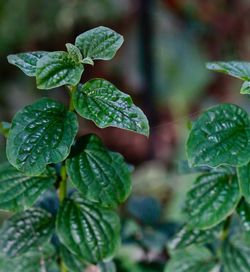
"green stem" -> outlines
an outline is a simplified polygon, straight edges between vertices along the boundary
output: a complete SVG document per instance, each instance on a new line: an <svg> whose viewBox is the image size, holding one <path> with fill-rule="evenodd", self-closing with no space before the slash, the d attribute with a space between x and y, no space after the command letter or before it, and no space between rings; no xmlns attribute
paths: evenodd
<svg viewBox="0 0 250 272"><path fill-rule="evenodd" d="M77 88L77 86L69 86L68 89L69 87L70 95L70 99L69 110L73 112L75 110L73 102L73 95Z"/></svg>
<svg viewBox="0 0 250 272"><path fill-rule="evenodd" d="M61 168L61 180L59 184L58 192L58 196L61 204L66 197L67 195L67 174L65 164L63 164ZM67 268L64 263L62 259L60 259L60 272L68 272Z"/></svg>
<svg viewBox="0 0 250 272"><path fill-rule="evenodd" d="M229 216L226 220L224 224L222 232L220 238L221 241L225 241L227 238L229 234L229 231L230 227L229 229L231 222L231 216Z"/></svg>
<svg viewBox="0 0 250 272"><path fill-rule="evenodd" d="M66 196L67 194L67 176L66 169L65 165L62 165L61 170L61 180L59 186L58 194L59 198L59 201L62 202Z"/></svg>
<svg viewBox="0 0 250 272"><path fill-rule="evenodd" d="M63 261L61 261L60 266L60 272L68 272L68 270Z"/></svg>

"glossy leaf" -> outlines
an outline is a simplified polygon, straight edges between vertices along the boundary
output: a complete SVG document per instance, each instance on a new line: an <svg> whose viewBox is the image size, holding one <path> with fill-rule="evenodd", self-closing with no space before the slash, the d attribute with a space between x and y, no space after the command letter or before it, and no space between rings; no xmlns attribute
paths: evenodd
<svg viewBox="0 0 250 272"><path fill-rule="evenodd" d="M238 241L226 241L222 249L222 256L223 272L246 272L250 271L250 246L242 241L240 240L236 240Z"/></svg>
<svg viewBox="0 0 250 272"><path fill-rule="evenodd" d="M0 210L11 211L20 211L32 206L41 194L48 189L54 184L56 180L56 176L53 170L49 169L44 173L40 176L34 177L25 176L22 172L20 172L15 168L8 164L3 164L5 165L0 166Z"/></svg>
<svg viewBox="0 0 250 272"><path fill-rule="evenodd" d="M201 229L190 229L187 227L183 227L175 236L173 240L170 242L169 247L171 249L177 249L184 248L193 244L200 244L204 243L211 242L215 237L217 230L217 229L199 230Z"/></svg>
<svg viewBox="0 0 250 272"><path fill-rule="evenodd" d="M57 228L57 233L61 242L73 253L79 257L91 263L96 263L99 261L109 258L114 255L119 244L120 224L117 214L113 211L103 208L92 202L89 202L85 200L78 195L75 195L73 199L66 199L60 208L58 213L56 226Z"/></svg>
<svg viewBox="0 0 250 272"><path fill-rule="evenodd" d="M67 43L66 46L68 52L72 59L74 59L75 62L81 62L83 60L82 55L79 49L74 45L70 43Z"/></svg>
<svg viewBox="0 0 250 272"><path fill-rule="evenodd" d="M5 221L0 231L0 251L6 255L12 257L14 257L27 252L33 247L41 246L48 241L52 234L53 230L53 221L52 216L45 211L41 209L33 208L17 214Z"/></svg>
<svg viewBox="0 0 250 272"><path fill-rule="evenodd" d="M242 224L245 230L245 231L249 232L250 230L250 204L249 204L243 199L242 199L237 208L237 212L240 218Z"/></svg>
<svg viewBox="0 0 250 272"><path fill-rule="evenodd" d="M149 134L149 127L147 119L143 112L139 108L134 105L132 100L130 96L118 90L114 85L107 81L103 79L92 79L83 85L79 84L76 92L74 92L73 99L74 105L77 112L83 117L90 120L94 121L98 127L103 128L111 126L120 128L132 131L148 136Z"/></svg>
<svg viewBox="0 0 250 272"><path fill-rule="evenodd" d="M223 164L228 164L234 166L245 165L250 159L250 123L248 115L242 108L232 104L221 104L210 109L202 114L194 124L191 130L186 147L189 163L193 166L207 165L213 167Z"/></svg>
<svg viewBox="0 0 250 272"><path fill-rule="evenodd" d="M100 203L103 206L114 207L126 200L131 191L131 185L130 172L126 163L121 155L117 153L108 151L103 145L100 139L95 135L87 135L80 140L76 145L72 155L66 162L67 172L73 185L80 191L84 198Z"/></svg>
<svg viewBox="0 0 250 272"><path fill-rule="evenodd" d="M14 272L35 272L50 271L51 264L55 253L53 246L50 244L46 244L45 246L34 249L33 249L22 255L15 258L10 258L2 257L3 259L1 263L1 256L0 259L0 271L3 272L9 271Z"/></svg>
<svg viewBox="0 0 250 272"><path fill-rule="evenodd" d="M246 200L246 201L250 203L250 163L249 163L245 165L237 168L237 172L239 183L240 189L242 194Z"/></svg>
<svg viewBox="0 0 250 272"><path fill-rule="evenodd" d="M212 227L216 225L222 221L233 212L239 202L241 196L239 191L239 187L236 176L229 176L225 174L221 173L210 173L199 176L195 182L192 189L188 192L186 201L187 211L189 218L188 223L190 227L201 229L207 229Z"/></svg>
<svg viewBox="0 0 250 272"><path fill-rule="evenodd" d="M0 122L0 134L1 134L6 137L7 137L11 126L11 124L7 122Z"/></svg>
<svg viewBox="0 0 250 272"><path fill-rule="evenodd" d="M85 270L83 269L87 266L85 265L84 265L82 261L77 258L77 256L76 256L69 251L68 252L67 248L62 245L61 244L60 251L60 255L64 263L64 264L70 272L80 272Z"/></svg>
<svg viewBox="0 0 250 272"><path fill-rule="evenodd" d="M38 60L48 54L48 52L42 51L34 51L36 52L31 52L15 54L9 55L8 58L7 57L9 63L14 65L20 68L26 75L31 76L31 77L36 75L36 68Z"/></svg>
<svg viewBox="0 0 250 272"><path fill-rule="evenodd" d="M78 128L77 119L75 114L67 111L65 107L60 103L47 98L44 98L31 105L27 106L16 114L12 122L12 124L7 141L7 156L10 163L19 170L24 172L29 175L38 175L44 172L47 164L60 162L68 156L72 144Z"/></svg>
<svg viewBox="0 0 250 272"><path fill-rule="evenodd" d="M90 30L83 33L76 38L75 44L81 51L84 57L84 58L88 57L95 60L109 60L113 58L117 51L121 46L124 40L122 36L116 32L106 27L101 26Z"/></svg>
<svg viewBox="0 0 250 272"><path fill-rule="evenodd" d="M82 64L80 62L76 62L74 58L72 58L67 52L59 51L57 52L51 52L42 58L37 62L36 81L38 89L50 89L65 85L72 85L74 86L78 84L81 78L84 69Z"/></svg>
<svg viewBox="0 0 250 272"><path fill-rule="evenodd" d="M221 72L229 75L243 80L246 81L250 80L250 62L232 61L228 62L213 62L207 63L207 68L214 71L219 72Z"/></svg>
<svg viewBox="0 0 250 272"><path fill-rule="evenodd" d="M198 246L194 247L192 247L187 249L183 249L178 251L174 253L173 257L168 261L165 269L164 272L212 272L212 270L215 266L215 261L213 257L209 251L204 247Z"/></svg>
<svg viewBox="0 0 250 272"><path fill-rule="evenodd" d="M242 94L250 94L250 81L245 81L242 85L240 92Z"/></svg>

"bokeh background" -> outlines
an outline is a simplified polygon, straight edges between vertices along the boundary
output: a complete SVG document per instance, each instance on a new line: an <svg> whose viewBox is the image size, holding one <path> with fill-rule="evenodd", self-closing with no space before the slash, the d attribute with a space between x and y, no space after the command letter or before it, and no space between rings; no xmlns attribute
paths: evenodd
<svg viewBox="0 0 250 272"><path fill-rule="evenodd" d="M34 0L0 0L0 121L10 121L16 111L42 96L47 96L58 99L64 103L68 101L67 93L62 87L52 91L37 91L34 79L25 77L23 73L15 67L7 64L7 54L25 51L44 50L65 50L64 46L66 42L74 43L75 37L86 30L101 25L110 27L125 36L125 43L113 60L109 62L96 62L95 67L87 67L83 76L84 81L94 77L103 77L113 82L117 87L131 95L136 104L142 108L150 120L151 134L149 139L139 135L113 128L100 130L91 123L81 120L81 134L93 132L100 136L108 147L123 154L131 165L135 166L133 177L133 194L121 211L123 226L123 245L115 260L119 271L162 271L168 259L167 243L185 220L185 214L182 210L186 192L194 178L194 174L187 175L181 174L187 166L185 160L185 142L190 121L196 118L202 110L217 103L230 102L242 105L247 111L249 107L248 97L239 95L240 82L229 77L211 73L204 68L207 60L250 60L250 0L244 0ZM5 140L0 136L0 162L5 160Z"/></svg>

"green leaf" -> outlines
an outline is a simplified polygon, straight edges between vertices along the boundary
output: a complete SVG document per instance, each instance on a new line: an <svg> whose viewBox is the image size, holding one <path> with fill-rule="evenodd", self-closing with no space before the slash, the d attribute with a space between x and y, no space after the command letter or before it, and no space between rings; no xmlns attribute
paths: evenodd
<svg viewBox="0 0 250 272"><path fill-rule="evenodd" d="M9 136L7 140L7 157L10 163L19 170L29 175L38 175L44 172L47 164L63 161L68 155L78 129L77 119L75 114L67 111L63 104L47 98L44 98L31 105L27 106L16 114L12 122L12 126L9 132Z"/></svg>
<svg viewBox="0 0 250 272"><path fill-rule="evenodd" d="M60 51L55 52L51 52L42 58L37 62L36 81L38 89L50 89L65 85L72 85L74 86L78 84L81 78L84 68L80 62L76 62L74 58L66 52Z"/></svg>
<svg viewBox="0 0 250 272"><path fill-rule="evenodd" d="M56 226L58 235L60 240L69 250L80 258L91 263L96 263L104 259L107 259L114 255L120 243L120 223L117 214L113 211L101 207L93 203L83 199L78 195L74 195L74 199L65 199L58 212Z"/></svg>
<svg viewBox="0 0 250 272"><path fill-rule="evenodd" d="M186 201L187 211L189 218L188 223L190 227L201 229L207 229L212 227L216 225L222 221L233 212L240 200L241 195L240 195L238 182L236 176L232 176L221 173L210 173L199 176L196 180L191 190L188 192Z"/></svg>
<svg viewBox="0 0 250 272"><path fill-rule="evenodd" d="M222 256L223 272L246 272L250 271L250 248L247 244L240 240L236 240L234 241L226 241L223 246L222 251Z"/></svg>
<svg viewBox="0 0 250 272"><path fill-rule="evenodd" d="M194 124L189 136L186 147L188 159L191 166L199 166L206 165L214 167L224 164L228 164L234 166L238 166L246 164L250 159L250 123L248 115L242 108L232 104L221 104L221 105L213 107L202 114Z"/></svg>
<svg viewBox="0 0 250 272"><path fill-rule="evenodd" d="M0 271L5 272L5 271L20 272L35 272L50 271L49 268L50 268L52 263L52 259L55 255L55 251L52 245L50 244L46 244L45 246L34 249L26 253L21 256L14 258L0 257Z"/></svg>
<svg viewBox="0 0 250 272"><path fill-rule="evenodd" d="M60 250L60 255L64 263L64 264L70 272L78 272L83 271L86 265L84 265L82 261L77 258L77 256L76 256L69 251L67 249L65 246L61 245Z"/></svg>
<svg viewBox="0 0 250 272"><path fill-rule="evenodd" d="M7 122L0 122L0 134L1 134L6 137L7 137L11 126L11 124Z"/></svg>
<svg viewBox="0 0 250 272"><path fill-rule="evenodd" d="M74 60L76 62L80 62L84 59L82 59L82 55L79 49L74 45L70 43L67 43L66 46L67 50L69 54Z"/></svg>
<svg viewBox="0 0 250 272"><path fill-rule="evenodd" d="M50 239L53 232L54 223L53 222L52 216L45 211L37 208L33 208L17 214L5 221L0 231L0 251L7 256L14 257L27 252L33 247L41 246Z"/></svg>
<svg viewBox="0 0 250 272"><path fill-rule="evenodd" d="M207 63L207 68L211 70L227 74L234 77L238 78L245 81L249 81L250 79L250 62L232 61L228 62L213 62Z"/></svg>
<svg viewBox="0 0 250 272"><path fill-rule="evenodd" d="M122 156L117 153L108 151L103 145L100 139L95 135L87 135L80 140L76 145L70 158L68 158L66 162L67 172L72 183L80 192L84 197L86 199L99 203L103 206L110 207L108 206L114 207L126 200L131 191L131 182L129 169Z"/></svg>
<svg viewBox="0 0 250 272"><path fill-rule="evenodd" d="M250 230L250 204L249 204L243 199L242 199L239 204L237 208L237 212L240 218L242 224L245 230L245 231L249 232Z"/></svg>
<svg viewBox="0 0 250 272"><path fill-rule="evenodd" d="M37 51L33 52L22 53L10 55L7 58L9 63L14 65L18 67L27 75L31 77L36 75L36 68L38 60L47 55L50 52L40 51Z"/></svg>
<svg viewBox="0 0 250 272"><path fill-rule="evenodd" d="M149 134L149 127L148 122L146 117L140 109L134 105L132 100L130 96L118 90L114 85L107 81L103 79L92 79L83 85L79 84L77 89L73 96L73 100L74 106L77 112L83 117L90 120L94 121L98 127L103 128L111 126L120 128L132 131L148 136Z"/></svg>
<svg viewBox="0 0 250 272"><path fill-rule="evenodd" d="M181 229L170 243L169 246L170 249L177 249L184 248L193 244L202 244L206 243L211 242L211 240L215 238L216 234L219 230L216 228L206 230L194 229L190 229L186 226Z"/></svg>
<svg viewBox="0 0 250 272"><path fill-rule="evenodd" d="M245 81L242 86L240 92L242 94L250 94L250 81Z"/></svg>
<svg viewBox="0 0 250 272"><path fill-rule="evenodd" d="M26 176L15 168L8 164L0 165L0 210L11 211L20 211L32 206L41 194L45 191L51 187L56 180L56 176L54 171L50 168L45 171L41 176L33 177Z"/></svg>
<svg viewBox="0 0 250 272"><path fill-rule="evenodd" d="M179 250L175 252L172 258L168 261L166 266L164 272L212 272L212 270L215 266L215 261L213 257L209 251L204 247L198 246L194 247L193 247L186 249Z"/></svg>
<svg viewBox="0 0 250 272"><path fill-rule="evenodd" d="M124 40L122 36L116 32L106 27L101 26L90 30L83 33L76 38L75 44L81 51L84 57L84 58L88 57L95 60L109 60L113 58L117 51L121 46Z"/></svg>
<svg viewBox="0 0 250 272"><path fill-rule="evenodd" d="M240 189L242 194L248 203L250 203L250 163L249 163L245 165L237 168L237 172L239 183Z"/></svg>

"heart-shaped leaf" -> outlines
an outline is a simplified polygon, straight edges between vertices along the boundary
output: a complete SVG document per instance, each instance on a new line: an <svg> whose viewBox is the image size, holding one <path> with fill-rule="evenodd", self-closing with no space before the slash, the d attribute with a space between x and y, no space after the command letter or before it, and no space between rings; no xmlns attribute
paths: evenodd
<svg viewBox="0 0 250 272"><path fill-rule="evenodd" d="M175 252L172 258L168 261L166 266L164 272L212 272L212 270L215 266L215 259L209 251L204 247L198 246L179 250Z"/></svg>
<svg viewBox="0 0 250 272"><path fill-rule="evenodd" d="M187 143L186 147L189 163L193 166L207 165L213 167L223 164L228 164L234 166L245 165L250 159L250 123L248 114L241 108L232 104L223 104L214 107L203 113L193 125Z"/></svg>
<svg viewBox="0 0 250 272"><path fill-rule="evenodd" d="M26 176L15 168L8 164L3 164L5 165L0 166L0 210L13 211L20 211L32 206L41 194L45 191L51 187L56 180L56 176L54 171L50 168L46 170L47 171L40 176L33 177Z"/></svg>
<svg viewBox="0 0 250 272"><path fill-rule="evenodd" d="M81 78L84 68L80 62L76 62L74 58L66 52L60 51L55 52L51 52L46 55L37 62L36 77L36 81L38 89L50 89L65 85L72 85L74 86L78 84Z"/></svg>
<svg viewBox="0 0 250 272"><path fill-rule="evenodd" d="M67 172L73 185L78 189L85 198L99 203L103 206L114 207L126 200L131 191L130 171L122 156L117 153L108 151L103 145L100 139L95 135L87 135L80 140L76 145L72 153L72 155L66 162Z"/></svg>
<svg viewBox="0 0 250 272"><path fill-rule="evenodd" d="M238 238L237 240L231 241L226 241L223 246L222 251L222 256L223 272L245 272L250 271L250 246Z"/></svg>
<svg viewBox="0 0 250 272"><path fill-rule="evenodd" d="M114 255L120 242L120 223L117 214L113 211L101 207L96 204L87 201L76 194L73 199L65 199L58 212L56 226L58 235L60 240L69 250L80 258L91 263L96 263L99 261L109 258Z"/></svg>
<svg viewBox="0 0 250 272"><path fill-rule="evenodd" d="M27 252L33 247L41 246L48 241L52 234L54 225L53 221L52 216L45 211L41 209L33 208L17 214L5 221L0 231L0 251L7 256L14 257L18 255L23 254Z"/></svg>
<svg viewBox="0 0 250 272"><path fill-rule="evenodd" d="M190 227L194 228L203 229L207 229L212 227L216 225L222 221L233 212L240 200L241 195L240 194L238 182L236 176L227 175L222 173L209 173L199 176L196 180L192 189L188 192L186 202L186 207L189 218L188 223Z"/></svg>
<svg viewBox="0 0 250 272"><path fill-rule="evenodd" d="M94 121L98 127L103 128L111 126L120 128L132 131L148 136L149 134L149 127L147 119L143 112L139 108L134 105L132 100L130 96L118 90L114 85L107 81L103 79L92 79L83 85L79 84L77 89L74 93L73 97L73 101L76 111L83 117L90 120Z"/></svg>
<svg viewBox="0 0 250 272"><path fill-rule="evenodd" d="M237 172L239 183L239 184L241 191L242 194L248 203L250 203L250 163L249 163L245 165L237 168Z"/></svg>
<svg viewBox="0 0 250 272"><path fill-rule="evenodd" d="M101 26L90 30L83 33L76 38L75 44L81 51L84 57L84 58L88 57L95 60L109 60L113 58L117 51L121 46L124 40L122 36L116 32L106 27Z"/></svg>
<svg viewBox="0 0 250 272"><path fill-rule="evenodd" d="M249 81L250 79L250 62L232 61L228 62L213 62L207 63L207 68L211 70L224 73L237 78L241 79L245 81Z"/></svg>
<svg viewBox="0 0 250 272"><path fill-rule="evenodd" d="M33 52L22 53L10 55L7 57L9 63L14 65L20 68L26 75L31 76L31 77L36 75L36 68L38 60L48 54L48 52L42 51L37 51Z"/></svg>
<svg viewBox="0 0 250 272"><path fill-rule="evenodd" d="M47 164L63 161L68 155L75 136L77 132L78 126L77 119L75 114L67 111L63 104L47 98L44 98L31 105L27 106L16 114L12 122L12 124L7 141L7 156L10 163L19 170L29 175L38 175L44 172Z"/></svg>

